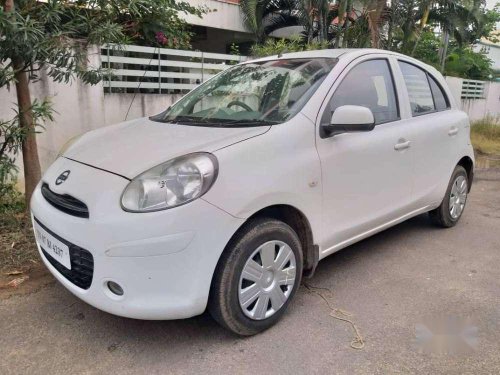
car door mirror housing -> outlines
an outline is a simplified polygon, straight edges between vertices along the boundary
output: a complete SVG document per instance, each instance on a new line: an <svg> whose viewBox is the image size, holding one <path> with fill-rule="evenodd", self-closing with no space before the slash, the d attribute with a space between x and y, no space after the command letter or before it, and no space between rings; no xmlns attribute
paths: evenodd
<svg viewBox="0 0 500 375"><path fill-rule="evenodd" d="M331 119L330 124L323 125L322 128L324 135L329 136L333 136L339 134L351 132L361 132L372 131L375 126L375 120L372 111L368 108L362 106L346 105L337 108L333 113Z"/></svg>

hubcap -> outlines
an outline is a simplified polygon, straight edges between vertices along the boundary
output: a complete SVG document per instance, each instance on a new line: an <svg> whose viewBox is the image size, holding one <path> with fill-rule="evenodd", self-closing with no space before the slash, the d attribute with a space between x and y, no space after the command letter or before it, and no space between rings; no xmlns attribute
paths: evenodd
<svg viewBox="0 0 500 375"><path fill-rule="evenodd" d="M452 219L457 220L461 215L464 209L467 197L467 193L468 187L466 178L463 176L458 176L454 182L451 190L449 202L449 211Z"/></svg>
<svg viewBox="0 0 500 375"><path fill-rule="evenodd" d="M296 261L295 256L290 246L281 241L269 241L257 248L248 259L243 268L240 278L238 292L239 302L243 312L248 317L255 320L260 320L268 318L278 311L285 303L290 295L294 287L296 274Z"/></svg>

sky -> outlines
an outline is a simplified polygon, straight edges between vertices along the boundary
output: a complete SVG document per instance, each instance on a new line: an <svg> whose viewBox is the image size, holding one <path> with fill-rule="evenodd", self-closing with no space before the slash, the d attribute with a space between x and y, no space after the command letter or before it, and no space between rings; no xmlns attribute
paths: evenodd
<svg viewBox="0 0 500 375"><path fill-rule="evenodd" d="M499 0L487 0L488 9L489 8L493 8L495 5Z"/></svg>

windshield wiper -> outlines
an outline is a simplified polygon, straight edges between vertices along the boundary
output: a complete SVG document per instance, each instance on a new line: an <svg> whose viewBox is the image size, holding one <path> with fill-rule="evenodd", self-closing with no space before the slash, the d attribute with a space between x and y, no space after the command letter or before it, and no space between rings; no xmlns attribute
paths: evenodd
<svg viewBox="0 0 500 375"><path fill-rule="evenodd" d="M199 123L203 124L212 123L211 119L198 117L186 116L179 116L167 121L174 123L190 123L188 124L195 123Z"/></svg>
<svg viewBox="0 0 500 375"><path fill-rule="evenodd" d="M167 123L179 124L208 126L221 127L227 127L236 126L234 127L267 126L277 124L280 122L278 121L274 121L254 119L244 119L236 120L213 118L205 118L189 116L178 116L171 119L164 119L160 121Z"/></svg>
<svg viewBox="0 0 500 375"><path fill-rule="evenodd" d="M259 119L247 120L239 119L241 120L233 120L221 122L223 126L229 125L230 126L234 125L245 126L266 126L278 124L281 122L277 121L263 120Z"/></svg>

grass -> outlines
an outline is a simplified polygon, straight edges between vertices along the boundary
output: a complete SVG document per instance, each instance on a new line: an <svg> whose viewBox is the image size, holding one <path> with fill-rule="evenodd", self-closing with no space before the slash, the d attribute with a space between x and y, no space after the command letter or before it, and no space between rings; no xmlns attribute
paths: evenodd
<svg viewBox="0 0 500 375"><path fill-rule="evenodd" d="M489 116L481 120L473 122L471 128L471 140L475 150L477 153L482 154L500 156L500 117L493 117Z"/></svg>
<svg viewBox="0 0 500 375"><path fill-rule="evenodd" d="M26 270L39 262L39 258L33 235L31 220L21 196L17 195L0 200L0 273L22 270Z"/></svg>

